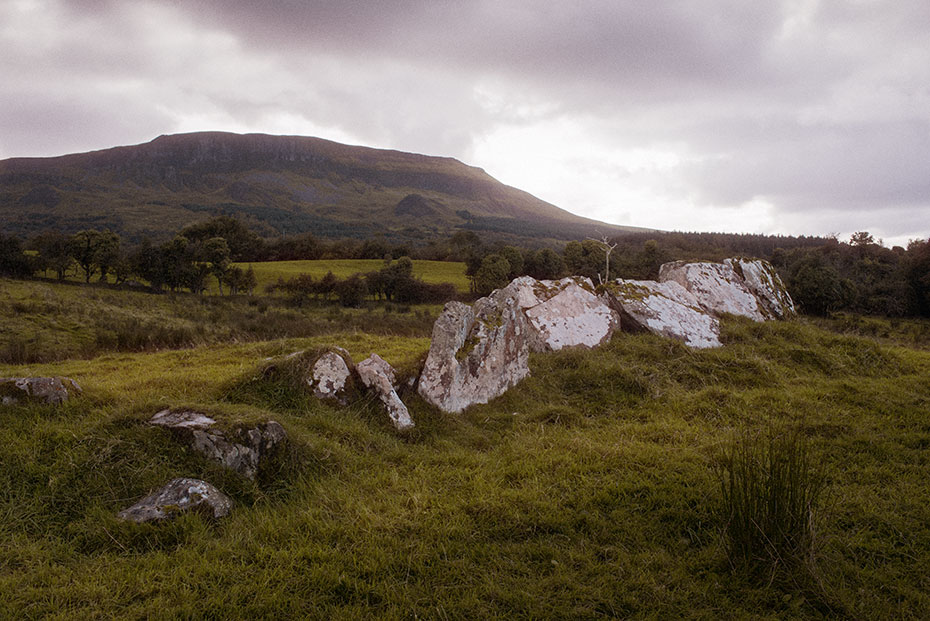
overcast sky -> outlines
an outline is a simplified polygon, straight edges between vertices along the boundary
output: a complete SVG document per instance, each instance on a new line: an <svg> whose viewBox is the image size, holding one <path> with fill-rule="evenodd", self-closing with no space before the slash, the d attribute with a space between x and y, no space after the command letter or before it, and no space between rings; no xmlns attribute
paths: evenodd
<svg viewBox="0 0 930 621"><path fill-rule="evenodd" d="M343 142L455 157L574 213L614 223L677 230L847 235L866 229L889 244L930 236L930 0L690 0L645 2L617 0L558 2L538 0L0 0L0 157L54 155L145 142L161 134L205 130L313 135Z"/></svg>

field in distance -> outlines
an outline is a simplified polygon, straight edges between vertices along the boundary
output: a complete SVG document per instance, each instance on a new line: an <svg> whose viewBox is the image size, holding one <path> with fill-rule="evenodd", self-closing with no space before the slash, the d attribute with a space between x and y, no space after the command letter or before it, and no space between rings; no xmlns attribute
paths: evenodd
<svg viewBox="0 0 930 621"><path fill-rule="evenodd" d="M378 259L323 259L315 260L280 261L253 263L240 263L234 264L246 270L251 264L260 288L276 282L280 278L285 280L309 273L314 279L320 279L330 271L338 278L346 278L358 273L376 272L385 266L385 261ZM451 262L420 260L413 260L414 275L428 283L452 283L458 292L465 293L469 292L469 280L465 273L466 265L461 262ZM215 287L215 279L212 283L211 292Z"/></svg>

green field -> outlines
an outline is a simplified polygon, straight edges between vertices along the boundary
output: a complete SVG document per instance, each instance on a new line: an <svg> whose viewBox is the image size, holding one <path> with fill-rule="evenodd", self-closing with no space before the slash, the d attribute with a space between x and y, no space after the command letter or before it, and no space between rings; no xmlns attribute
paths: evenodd
<svg viewBox="0 0 930 621"><path fill-rule="evenodd" d="M284 261L235 264L244 269L251 265L254 271L260 287L275 283L280 278L287 280L307 273L317 280L331 271L338 278L345 278L358 273L365 273L380 270L385 264L383 260L347 259L325 260ZM465 273L465 263L436 261L414 260L414 275L429 283L450 283L455 285L458 291L465 293L469 292L469 281ZM215 279L210 285L215 287Z"/></svg>
<svg viewBox="0 0 930 621"><path fill-rule="evenodd" d="M501 618L930 619L930 461L930 353L885 325L881 339L846 335L802 320L761 324L725 319L723 349L696 351L657 336L618 334L603 349L532 355L532 376L500 398L456 416L442 415L409 390L400 392L418 427L412 434L397 434L376 402L368 399L344 409L320 404L296 385L264 385L259 378L265 358L330 343L347 347L356 361L374 352L409 370L428 347L429 321L423 319L401 334L341 312L317 334L240 342L235 335L238 314L259 308L224 299L206 303L192 314L208 323L215 304L213 341L193 348L131 353L98 352L95 358L0 366L0 376L67 375L79 381L86 393L61 407L31 405L0 408L0 618L445 619ZM827 477L827 495L813 514L817 543L810 573L753 575L731 569L723 546L718 471L723 450L737 434L776 426L798 429ZM224 422L274 419L287 428L291 456L274 481L261 488L180 447L168 433L144 422L163 407L199 407ZM174 322L190 299L113 292L82 297L77 287L0 281L0 294L23 301L15 321L46 327L65 316L43 306L59 299L72 315L145 311ZM159 525L122 524L114 514L178 475L207 479L232 496L237 505L230 517L217 522L193 514ZM312 311L307 321L325 321L327 311Z"/></svg>

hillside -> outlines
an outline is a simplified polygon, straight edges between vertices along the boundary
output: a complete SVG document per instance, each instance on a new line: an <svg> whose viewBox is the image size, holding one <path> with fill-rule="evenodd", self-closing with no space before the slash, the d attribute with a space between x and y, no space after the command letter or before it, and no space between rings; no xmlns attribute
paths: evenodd
<svg viewBox="0 0 930 621"><path fill-rule="evenodd" d="M162 238L193 222L215 215L236 215L269 238L308 231L325 238L368 237L381 232L389 238L409 241L448 235L458 228L525 239L569 239L630 229L577 217L518 189L502 184L481 170L453 159L347 145L310 137L204 132L159 137L149 143L49 158L17 158L0 161L0 222L5 232L28 236L51 228L71 233L84 228L108 228L132 240L144 235Z"/></svg>

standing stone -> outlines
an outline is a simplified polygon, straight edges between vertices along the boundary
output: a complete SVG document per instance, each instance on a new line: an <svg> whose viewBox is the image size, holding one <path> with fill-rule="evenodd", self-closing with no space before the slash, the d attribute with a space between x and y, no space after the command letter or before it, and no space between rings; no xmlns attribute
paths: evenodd
<svg viewBox="0 0 930 621"><path fill-rule="evenodd" d="M686 345L696 348L721 347L719 321L702 307L696 298L677 282L672 281L664 282L628 280L619 279L606 286L605 300L620 314L622 329L630 331L646 331L683 341Z"/></svg>
<svg viewBox="0 0 930 621"><path fill-rule="evenodd" d="M352 371L346 361L347 358L351 362L348 352L340 348L334 349L322 354L314 363L310 371L310 375L307 380L317 398L325 400L333 400L345 405L348 400L348 389L352 380Z"/></svg>
<svg viewBox="0 0 930 621"><path fill-rule="evenodd" d="M192 411L173 411L166 409L155 414L148 423L170 429L175 436L195 451L219 463L245 477L254 480L259 472L284 444L287 438L287 434L281 425L273 420L248 428L241 428L228 434L214 427L215 421L204 414Z"/></svg>
<svg viewBox="0 0 930 621"><path fill-rule="evenodd" d="M418 385L418 391L426 401L446 412L457 413L474 404L485 403L503 393L528 375L529 343L531 336L529 322L523 311L523 303L532 303L532 292L527 290L522 279L517 279L511 285L475 302L473 308L458 302L448 302L434 325L430 349Z"/></svg>
<svg viewBox="0 0 930 621"><path fill-rule="evenodd" d="M50 404L60 404L68 400L73 392L79 394L83 391L73 379L65 377L20 377L18 378L0 378L0 405L10 405L29 401Z"/></svg>
<svg viewBox="0 0 930 621"><path fill-rule="evenodd" d="M784 318L795 314L796 310L793 301L780 277L775 269L768 261L739 258L728 258L723 262L732 268L742 279L747 288L755 295L763 311L768 318Z"/></svg>
<svg viewBox="0 0 930 621"><path fill-rule="evenodd" d="M140 500L135 504L117 514L119 519L140 523L168 519L191 510L200 510L217 519L227 516L231 511L233 504L232 500L212 485L204 481L190 478L177 478L168 483L165 487Z"/></svg>
<svg viewBox="0 0 930 621"><path fill-rule="evenodd" d="M679 261L664 264L660 267L659 282L674 281L681 285L696 297L701 306L715 314L727 313L747 317L756 321L764 321L766 317L762 310L756 297L749 289L731 265L722 263L698 262L691 263Z"/></svg>
<svg viewBox="0 0 930 621"><path fill-rule="evenodd" d="M412 428L414 425L407 408L398 395L395 388L396 382L394 371L390 364L376 354L372 354L371 356L357 365L357 372L362 383L376 394L386 408L391 419L396 428L401 431Z"/></svg>
<svg viewBox="0 0 930 621"><path fill-rule="evenodd" d="M620 316L594 293L593 283L587 278L567 278L560 281L540 281L537 286L543 290L538 296L546 300L524 310L535 337L530 340L531 351L557 351L563 348L576 346L592 348L609 341L614 332L620 325Z"/></svg>

